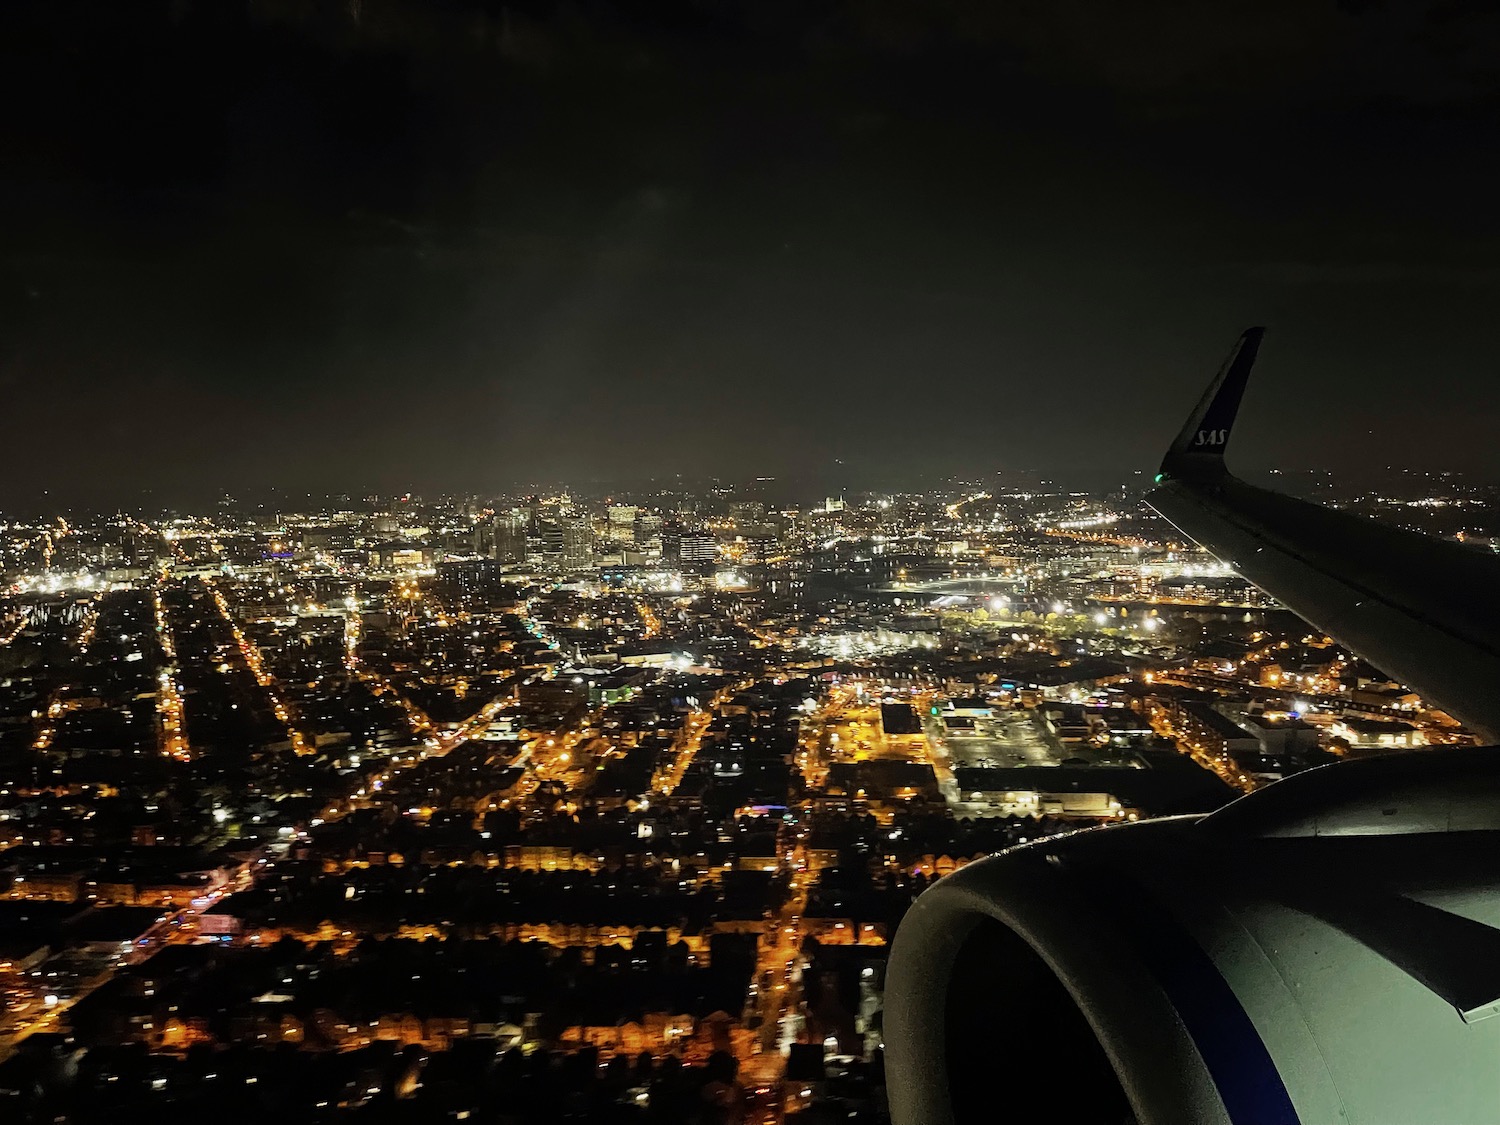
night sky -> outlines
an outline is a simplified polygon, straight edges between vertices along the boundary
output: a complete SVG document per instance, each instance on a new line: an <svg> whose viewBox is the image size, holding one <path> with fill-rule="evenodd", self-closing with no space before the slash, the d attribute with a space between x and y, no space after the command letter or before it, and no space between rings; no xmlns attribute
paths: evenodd
<svg viewBox="0 0 1500 1125"><path fill-rule="evenodd" d="M1482 3L1189 0L850 0L517 4L454 0L178 0L167 2L8 0L0 17L0 505L51 495L78 504L139 493L184 500L254 488L495 490L510 481L722 474L870 482L1034 468L1069 480L1149 471L1241 328L1270 327L1236 441L1237 465L1361 469L1391 464L1489 473L1500 423L1499 17Z"/></svg>

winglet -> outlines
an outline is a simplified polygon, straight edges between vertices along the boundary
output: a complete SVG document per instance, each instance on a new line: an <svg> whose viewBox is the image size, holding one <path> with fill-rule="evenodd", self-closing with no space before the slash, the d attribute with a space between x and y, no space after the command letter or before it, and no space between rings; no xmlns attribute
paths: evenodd
<svg viewBox="0 0 1500 1125"><path fill-rule="evenodd" d="M1253 326L1242 333L1220 370L1167 452L1156 479L1160 482L1170 478L1201 479L1217 477L1226 473L1224 454L1248 379L1265 329Z"/></svg>

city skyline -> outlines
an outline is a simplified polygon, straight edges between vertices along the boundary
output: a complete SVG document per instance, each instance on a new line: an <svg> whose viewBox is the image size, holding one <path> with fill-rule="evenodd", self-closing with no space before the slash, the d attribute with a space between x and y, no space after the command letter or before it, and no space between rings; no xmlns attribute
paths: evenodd
<svg viewBox="0 0 1500 1125"><path fill-rule="evenodd" d="M679 473L658 477L533 477L417 487L410 479L393 487L349 486L325 490L254 483L231 488L210 480L157 488L136 488L133 481L88 482L69 490L50 488L6 492L0 484L0 520L32 520L70 514L101 516L120 511L144 515L211 513L226 510L370 510L403 502L485 502L539 496L573 495L590 504L615 496L644 500L682 495L758 498L790 509L818 504L828 498L931 493L980 488L1002 494L1035 493L1113 494L1135 503L1151 486L1153 473L1142 468L1120 473L1028 469L929 475L855 471L842 465L825 474L730 476ZM1299 495L1348 502L1394 494L1422 500L1446 492L1461 497L1487 519L1494 506L1500 475L1485 469L1473 472L1392 464L1361 469L1316 467L1249 469L1245 476ZM1253 454L1239 460L1259 461Z"/></svg>

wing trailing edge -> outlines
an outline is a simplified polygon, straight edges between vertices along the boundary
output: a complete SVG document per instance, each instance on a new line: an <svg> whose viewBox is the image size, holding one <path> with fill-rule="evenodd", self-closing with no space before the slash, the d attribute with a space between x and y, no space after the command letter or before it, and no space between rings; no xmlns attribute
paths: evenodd
<svg viewBox="0 0 1500 1125"><path fill-rule="evenodd" d="M1489 741L1500 741L1500 562L1500 556L1454 542L1439 540L1252 486L1233 476L1224 463L1224 453L1262 336L1259 328L1245 332L1167 453L1147 503L1173 525L1300 616L1460 720Z"/></svg>

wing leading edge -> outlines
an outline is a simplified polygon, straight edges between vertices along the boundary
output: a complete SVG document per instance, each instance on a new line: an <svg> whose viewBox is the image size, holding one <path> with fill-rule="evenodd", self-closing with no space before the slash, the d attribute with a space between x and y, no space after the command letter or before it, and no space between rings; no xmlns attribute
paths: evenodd
<svg viewBox="0 0 1500 1125"><path fill-rule="evenodd" d="M1500 556L1392 527L1246 484L1228 472L1223 457L1264 329L1252 328L1243 335L1167 453L1147 503L1177 528L1308 621L1461 720L1488 741L1500 741Z"/></svg>

